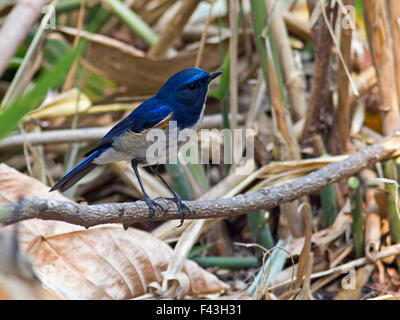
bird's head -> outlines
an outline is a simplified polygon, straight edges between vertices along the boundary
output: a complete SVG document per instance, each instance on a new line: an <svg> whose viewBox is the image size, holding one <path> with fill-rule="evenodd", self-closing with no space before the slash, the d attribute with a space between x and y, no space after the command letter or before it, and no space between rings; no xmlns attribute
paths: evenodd
<svg viewBox="0 0 400 320"><path fill-rule="evenodd" d="M164 99L168 101L177 102L189 107L202 107L205 101L209 85L212 80L220 75L222 72L209 73L199 68L189 68L181 71L170 77L156 95L160 99Z"/></svg>

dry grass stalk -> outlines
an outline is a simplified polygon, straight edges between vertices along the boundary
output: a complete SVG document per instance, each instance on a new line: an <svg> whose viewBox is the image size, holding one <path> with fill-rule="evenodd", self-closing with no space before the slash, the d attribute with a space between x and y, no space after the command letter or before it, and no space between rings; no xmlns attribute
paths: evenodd
<svg viewBox="0 0 400 320"><path fill-rule="evenodd" d="M304 115L307 109L305 93L304 88L305 90L304 75L302 70L298 69L294 60L287 29L281 13L281 9L278 5L272 14L272 10L275 5L275 0L271 1L267 1L268 9L271 16L271 28L273 32L281 68L288 93L288 98L292 114L293 120L296 121L300 120Z"/></svg>
<svg viewBox="0 0 400 320"><path fill-rule="evenodd" d="M155 45L151 47L148 53L149 57L158 58L163 57L167 52L169 48L173 45L175 40L180 36L187 22L196 8L200 2L199 0L184 0L182 5L176 14L167 26L166 30L162 33L159 39Z"/></svg>
<svg viewBox="0 0 400 320"><path fill-rule="evenodd" d="M300 153L300 149L294 135L293 130L293 125L290 117L287 110L284 105L281 94L279 84L275 67L274 63L272 59L272 53L270 44L268 39L267 41L268 57L268 70L269 82L270 90L271 102L273 113L273 119L276 125L277 130L283 139L288 152L288 156L280 155L280 160L297 160L301 158Z"/></svg>
<svg viewBox="0 0 400 320"><path fill-rule="evenodd" d="M307 202L299 207L299 211L301 211L305 227L305 239L304 243L303 248L300 255L299 260L297 272L297 278L295 282L295 289L300 289L300 287L303 282L303 277L307 272L308 270L312 270L311 248L312 228L312 216L311 207Z"/></svg>
<svg viewBox="0 0 400 320"><path fill-rule="evenodd" d="M195 67L199 68L201 64L202 56L207 36L208 28L212 18L212 15L211 15L214 5L215 1L214 3L213 1L210 7L207 19L205 23L203 31L201 36L199 48L198 53L196 57Z"/></svg>
<svg viewBox="0 0 400 320"><path fill-rule="evenodd" d="M85 14L86 2L82 0L80 7L77 24L77 29L76 27L77 33L74 39L73 46L75 49L78 44L80 39L81 33L83 26ZM74 83L75 75L79 61L77 58L73 63L70 70L64 83L63 90L61 91L67 91L71 89Z"/></svg>
<svg viewBox="0 0 400 320"><path fill-rule="evenodd" d="M301 158L300 151L297 141L293 132L293 125L290 117L282 99L277 73L272 57L271 45L268 38L266 41L268 56L268 72L271 102L274 125L276 126L276 132L283 141L285 150L281 149L278 155L279 160L289 160L293 159L297 160ZM278 233L283 240L291 234L297 237L302 236L304 232L304 226L301 216L297 214L297 209L298 203L296 201L280 205L279 229Z"/></svg>
<svg viewBox="0 0 400 320"><path fill-rule="evenodd" d="M309 252L308 255L307 259L307 263L304 277L303 281L303 285L300 293L297 299L300 300L314 300L314 297L312 296L311 287L311 281L312 269L314 260L314 256L313 252Z"/></svg>

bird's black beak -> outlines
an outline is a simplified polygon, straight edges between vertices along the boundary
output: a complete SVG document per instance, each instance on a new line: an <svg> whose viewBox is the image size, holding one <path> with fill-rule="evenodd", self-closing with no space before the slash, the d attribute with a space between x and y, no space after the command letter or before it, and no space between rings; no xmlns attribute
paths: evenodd
<svg viewBox="0 0 400 320"><path fill-rule="evenodd" d="M219 72L211 73L209 76L210 81L214 79L223 73L222 71L217 71Z"/></svg>

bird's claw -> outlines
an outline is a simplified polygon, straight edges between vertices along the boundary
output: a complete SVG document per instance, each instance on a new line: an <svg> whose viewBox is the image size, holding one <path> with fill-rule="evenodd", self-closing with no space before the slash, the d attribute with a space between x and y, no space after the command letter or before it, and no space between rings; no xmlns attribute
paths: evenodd
<svg viewBox="0 0 400 320"><path fill-rule="evenodd" d="M177 206L181 218L179 226L177 227L181 227L183 224L186 211L188 215L192 214L190 209L187 205L183 203L182 199L179 195L175 195L173 198L161 197L156 198L155 200L160 199L173 201ZM146 202L149 208L150 214L150 216L153 220L154 212L154 206L158 206L164 213L166 210L162 205L153 200L148 199L144 199Z"/></svg>
<svg viewBox="0 0 400 320"><path fill-rule="evenodd" d="M154 219L155 207L158 207L160 210L165 211L164 207L160 204L155 201L150 199L151 198L144 198L144 200L146 203L148 207L150 215L150 217L152 220Z"/></svg>
<svg viewBox="0 0 400 320"><path fill-rule="evenodd" d="M176 196L171 200L174 201L176 204L181 218L180 223L180 225L178 225L178 228L182 226L184 221L185 213L186 211L189 215L191 214L191 210L190 209L187 205L183 203L181 198L180 196Z"/></svg>

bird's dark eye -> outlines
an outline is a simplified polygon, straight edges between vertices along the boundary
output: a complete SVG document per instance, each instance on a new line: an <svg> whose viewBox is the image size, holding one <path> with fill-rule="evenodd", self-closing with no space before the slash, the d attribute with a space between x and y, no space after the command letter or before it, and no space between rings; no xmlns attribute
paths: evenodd
<svg viewBox="0 0 400 320"><path fill-rule="evenodd" d="M192 90L194 90L196 88L196 84L195 83L191 83L187 85L187 89Z"/></svg>

